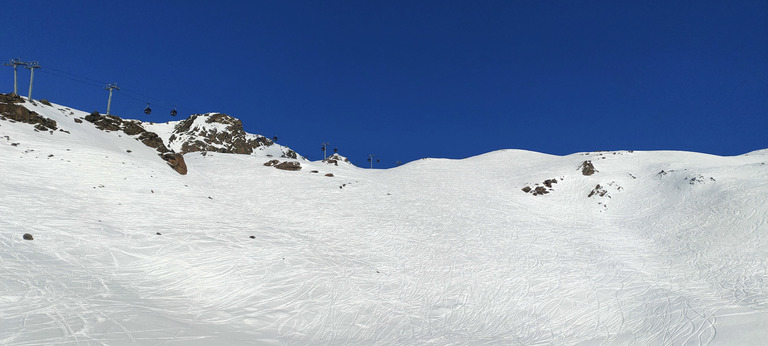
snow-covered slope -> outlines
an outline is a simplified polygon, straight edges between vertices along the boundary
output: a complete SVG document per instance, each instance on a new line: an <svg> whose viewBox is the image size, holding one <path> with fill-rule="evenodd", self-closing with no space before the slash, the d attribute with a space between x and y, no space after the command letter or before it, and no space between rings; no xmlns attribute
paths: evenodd
<svg viewBox="0 0 768 346"><path fill-rule="evenodd" d="M183 176L168 168L153 149L125 134L98 130L90 123L73 121L87 114L61 106L24 105L56 122L60 131L35 131L31 124L0 121L0 344L22 345L39 344L394 344L678 344L768 345L768 150L731 157L682 152L594 152L561 157L517 150L503 150L462 160L422 159L390 170L368 170L351 166L302 161L301 171L285 171L264 166L264 156L192 151L184 155L190 173ZM595 170L590 176L584 168L587 161ZM25 232L35 236L32 241L22 239Z"/></svg>

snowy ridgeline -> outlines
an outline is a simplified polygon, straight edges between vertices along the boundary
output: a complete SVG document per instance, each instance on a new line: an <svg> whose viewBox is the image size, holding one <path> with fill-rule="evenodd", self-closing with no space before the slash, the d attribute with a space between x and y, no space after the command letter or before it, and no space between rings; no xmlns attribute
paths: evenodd
<svg viewBox="0 0 768 346"><path fill-rule="evenodd" d="M264 165L266 160L281 158L287 151L263 140L250 156L197 150L183 155L190 172L180 176L158 157L158 151L122 131L104 131L82 118L88 114L60 106L22 104L56 123L56 130L0 119L0 344L227 344L664 344L768 345L768 150L728 158L687 152L594 152L561 157L508 149L462 160L423 159L390 170L367 170L348 165L299 160L303 169L288 172ZM172 134L168 124L148 125L169 150L182 151Z"/></svg>

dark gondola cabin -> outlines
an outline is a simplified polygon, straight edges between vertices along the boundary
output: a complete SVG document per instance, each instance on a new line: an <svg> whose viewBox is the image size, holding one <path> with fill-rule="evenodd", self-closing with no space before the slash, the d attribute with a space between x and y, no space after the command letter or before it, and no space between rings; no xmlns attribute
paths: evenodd
<svg viewBox="0 0 768 346"><path fill-rule="evenodd" d="M149 103L147 103L147 105L145 109L144 108L144 113L148 115L151 113L151 108L149 107Z"/></svg>

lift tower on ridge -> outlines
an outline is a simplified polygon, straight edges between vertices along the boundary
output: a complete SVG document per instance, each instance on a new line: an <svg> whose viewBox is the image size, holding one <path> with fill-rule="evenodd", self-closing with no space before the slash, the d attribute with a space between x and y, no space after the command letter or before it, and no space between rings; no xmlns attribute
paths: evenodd
<svg viewBox="0 0 768 346"><path fill-rule="evenodd" d="M34 70L41 67L36 60L32 62L27 64L28 65L24 68L31 70L30 78L30 82L29 89L28 98L31 102L32 98L33 83L34 75Z"/></svg>
<svg viewBox="0 0 768 346"><path fill-rule="evenodd" d="M26 67L27 63L23 62L19 59L10 59L8 63L4 63L3 65L8 66L13 66L14 76L14 94L18 95L17 84L17 66L21 65Z"/></svg>
<svg viewBox="0 0 768 346"><path fill-rule="evenodd" d="M113 90L120 90L119 86L118 88L116 84L117 83L112 83L110 84L109 84L103 89L108 90L109 90L109 95L107 109L106 115L110 115L110 111L112 94Z"/></svg>

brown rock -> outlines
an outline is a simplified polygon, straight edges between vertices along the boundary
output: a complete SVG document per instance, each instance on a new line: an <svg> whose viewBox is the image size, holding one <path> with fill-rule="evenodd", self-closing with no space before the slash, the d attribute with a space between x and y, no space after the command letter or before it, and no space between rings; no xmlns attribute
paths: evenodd
<svg viewBox="0 0 768 346"><path fill-rule="evenodd" d="M29 124L35 125L35 128L41 131L53 130L57 130L57 124L54 120L41 116L37 113L29 110L22 106L17 105L12 102L7 103L0 103L0 115L11 119L12 120ZM14 96L6 96L9 95L16 95L14 94L1 94L0 100L15 100Z"/></svg>
<svg viewBox="0 0 768 346"><path fill-rule="evenodd" d="M138 122L130 121L124 121L123 124L123 132L127 134L128 135L137 135L146 132L146 131Z"/></svg>
<svg viewBox="0 0 768 346"><path fill-rule="evenodd" d="M301 170L301 166L299 162L291 161L286 161L275 165L275 169L276 168L283 170L296 171Z"/></svg>
<svg viewBox="0 0 768 346"><path fill-rule="evenodd" d="M579 168L581 169L583 175L588 176L592 175L596 172L600 172L595 169L595 168L591 161L587 160L582 163Z"/></svg>
<svg viewBox="0 0 768 346"><path fill-rule="evenodd" d="M180 174L186 175L188 171L183 155L178 153L165 153L160 156L175 170Z"/></svg>
<svg viewBox="0 0 768 346"><path fill-rule="evenodd" d="M145 131L140 134L138 138L141 142L150 147L156 149L159 153L164 153L169 151L164 144L161 138L156 133L152 132Z"/></svg>

